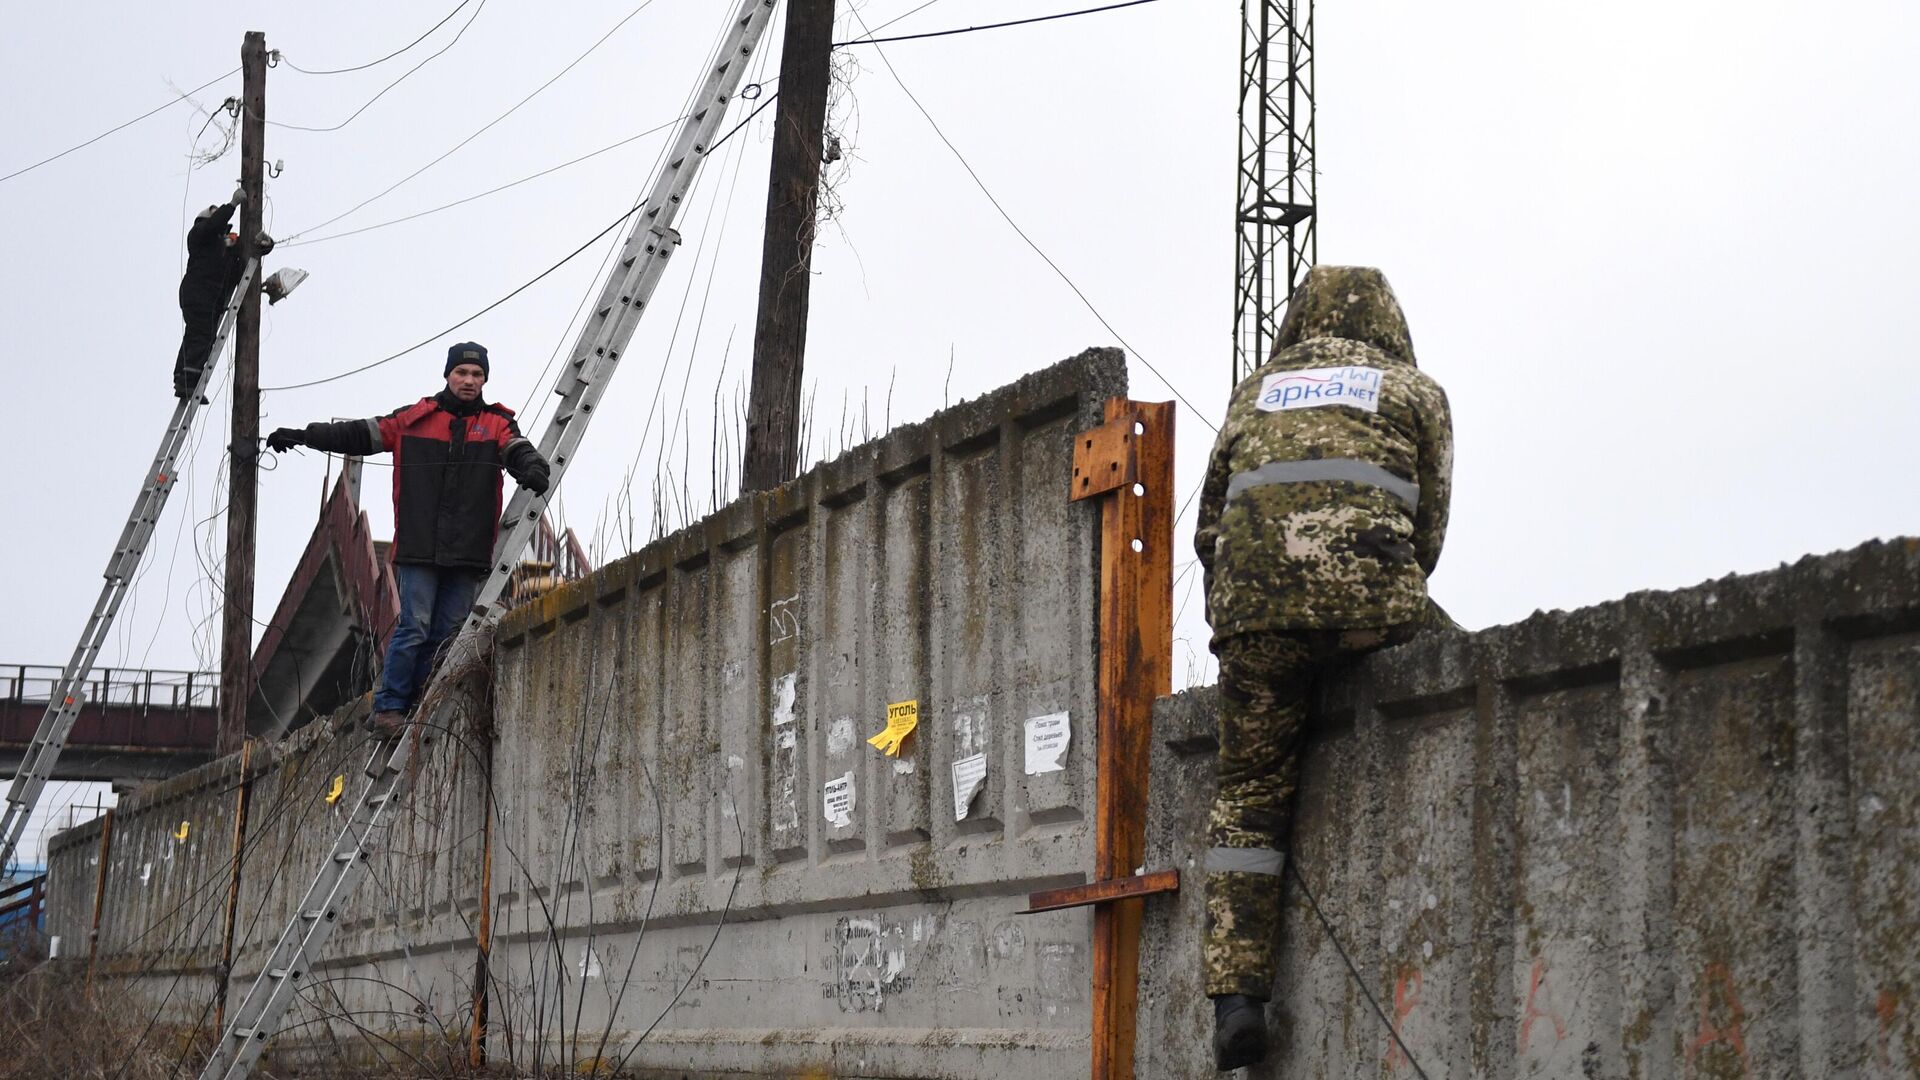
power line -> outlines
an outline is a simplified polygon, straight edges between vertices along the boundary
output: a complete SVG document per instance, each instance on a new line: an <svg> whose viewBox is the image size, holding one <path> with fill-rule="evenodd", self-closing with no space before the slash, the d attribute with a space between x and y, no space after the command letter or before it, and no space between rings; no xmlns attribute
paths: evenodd
<svg viewBox="0 0 1920 1080"><path fill-rule="evenodd" d="M591 46L549 79L504 112L462 140L453 147L388 187L345 211L315 225L290 234L287 240L315 231L356 212L372 202L383 197L458 151L524 106L583 61L629 21L652 4L654 0L643 1L605 33Z"/></svg>
<svg viewBox="0 0 1920 1080"><path fill-rule="evenodd" d="M147 111L67 149L0 177L0 184L80 150L187 99L191 96L241 71L237 67L225 73L177 96L172 100Z"/></svg>
<svg viewBox="0 0 1920 1080"><path fill-rule="evenodd" d="M1044 22L1109 11L1155 2L1155 0L1127 0L1110 5L1004 22L884 38L868 37L833 43L835 48L857 45L876 44L941 37Z"/></svg>
<svg viewBox="0 0 1920 1080"><path fill-rule="evenodd" d="M670 128L683 117L650 128L591 152L487 190L425 210L368 226L305 240L282 241L279 246L286 247L309 245L361 234L419 218L450 209L517 186L598 156L648 136Z"/></svg>
<svg viewBox="0 0 1920 1080"><path fill-rule="evenodd" d="M901 15L894 18L869 31L870 35L878 32L928 8L939 2L939 0L925 0L925 1Z"/></svg>
<svg viewBox="0 0 1920 1080"><path fill-rule="evenodd" d="M576 322L584 333L585 324L581 320L591 301L611 279L609 268L615 255L621 248L621 242L617 241L609 245L592 277L592 286L585 292L557 338L548 360L535 380L521 412L528 414L528 427L534 426L549 403L544 398L536 410L533 404L536 396L540 394L548 373L576 336ZM658 180L672 147L670 143L663 143L654 163L649 170L647 183L634 198L634 205L639 205ZM703 67L709 71L716 62L728 36L724 26L716 32L705 55ZM690 87L682 101L682 116L690 115L699 94L699 84ZM765 62L764 51L759 65L755 69L756 78ZM559 378L556 374L553 387L557 388Z"/></svg>
<svg viewBox="0 0 1920 1080"><path fill-rule="evenodd" d="M282 62L286 63L291 69L308 75L321 76L334 75L355 72L376 66L396 57L412 49L447 23L472 0L461 0L461 2L430 28L405 46L378 59L350 67L326 70L311 70L302 68L293 63L282 54Z"/></svg>
<svg viewBox="0 0 1920 1080"><path fill-rule="evenodd" d="M438 340L505 303L562 267L639 211L642 207L636 206L616 218L587 241L535 276L484 307L444 329L410 346L381 359L335 375L305 382L261 388L262 392L275 392L309 387L335 381L385 364L406 355Z"/></svg>
<svg viewBox="0 0 1920 1080"><path fill-rule="evenodd" d="M1019 236L1062 280L1103 327L1136 359L1156 377L1203 423L1217 433L1219 429L1181 392L1179 388L1125 339L1093 304L1089 298L1055 261L1042 250L1008 213L963 155L947 137L931 115L901 78L883 50L876 48L876 52L896 82L933 129L936 135L953 154L1000 215ZM865 25L856 8L851 13ZM1137 3L1151 0L1132 0Z"/></svg>
<svg viewBox="0 0 1920 1080"><path fill-rule="evenodd" d="M480 5L447 44L395 79L338 124L322 127L301 125L269 120L267 124L284 129L312 132L331 132L343 128L363 113L382 97L419 70L451 49L464 35L484 9L487 0L481 0Z"/></svg>

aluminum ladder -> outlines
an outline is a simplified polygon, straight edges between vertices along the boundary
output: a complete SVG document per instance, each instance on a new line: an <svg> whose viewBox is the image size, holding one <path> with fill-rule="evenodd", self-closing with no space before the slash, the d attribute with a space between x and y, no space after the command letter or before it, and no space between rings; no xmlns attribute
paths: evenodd
<svg viewBox="0 0 1920 1080"><path fill-rule="evenodd" d="M178 401L103 575L106 581L74 653L50 693L47 709L23 756L6 797L4 819L0 821L0 868L10 864L26 825L59 758L83 704L86 683L139 566L177 478L177 463L190 435L216 363L235 322L239 308L258 269L258 259L249 260L220 317L217 331L199 380L190 395Z"/></svg>
<svg viewBox="0 0 1920 1080"><path fill-rule="evenodd" d="M563 398L537 445L552 468L550 494L558 486L681 236L672 226L771 16L775 0L741 0L716 60L675 137L665 168L653 186L554 391ZM414 741L404 734L375 748L367 768L369 778L329 854L225 1030L201 1076L202 1080L236 1080L247 1075L279 1026L315 956L325 944L366 871L371 848L391 808L405 793ZM547 499L519 488L505 511L489 577L476 595L474 606L440 666L440 673L456 671L480 652L513 565L535 531ZM451 706L443 702L428 716L422 738L451 721ZM430 695L445 674L437 674L426 692Z"/></svg>

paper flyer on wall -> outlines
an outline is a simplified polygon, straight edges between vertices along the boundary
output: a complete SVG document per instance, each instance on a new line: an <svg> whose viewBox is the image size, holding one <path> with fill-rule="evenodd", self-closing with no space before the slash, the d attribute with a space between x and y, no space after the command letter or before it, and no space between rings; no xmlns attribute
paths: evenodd
<svg viewBox="0 0 1920 1080"><path fill-rule="evenodd" d="M851 824L855 800L854 772L849 771L840 777L826 781L824 788L824 811L826 819L833 827L844 827Z"/></svg>
<svg viewBox="0 0 1920 1080"><path fill-rule="evenodd" d="M1068 712L1061 712L1031 718L1025 721L1025 774L1036 775L1065 770L1064 757L1070 743L1071 729Z"/></svg>
<svg viewBox="0 0 1920 1080"><path fill-rule="evenodd" d="M982 753L956 760L952 765L955 821L964 820L968 815L971 802L985 782L987 771L986 755Z"/></svg>

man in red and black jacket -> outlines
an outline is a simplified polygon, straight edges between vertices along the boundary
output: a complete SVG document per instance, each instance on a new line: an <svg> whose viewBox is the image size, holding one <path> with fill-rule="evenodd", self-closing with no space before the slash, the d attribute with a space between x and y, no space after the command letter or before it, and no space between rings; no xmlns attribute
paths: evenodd
<svg viewBox="0 0 1920 1080"><path fill-rule="evenodd" d="M444 391L382 417L277 429L268 439L269 448L279 453L297 445L347 455L393 454L395 530L392 551L400 600L399 620L389 641L370 726L385 735L397 734L429 676L439 648L461 625L491 562L502 505L502 469L524 487L543 495L549 486L549 465L518 429L510 408L485 401L481 392L490 371L486 348L470 341L449 348Z"/></svg>

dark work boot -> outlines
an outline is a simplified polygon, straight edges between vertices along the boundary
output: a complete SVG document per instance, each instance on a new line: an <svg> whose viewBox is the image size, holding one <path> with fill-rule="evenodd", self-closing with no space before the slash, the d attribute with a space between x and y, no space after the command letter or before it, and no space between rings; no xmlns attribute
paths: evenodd
<svg viewBox="0 0 1920 1080"><path fill-rule="evenodd" d="M1216 1028L1213 1043L1217 1069L1229 1071L1262 1062L1267 1054L1267 1035L1263 1002L1245 995L1230 994L1214 997Z"/></svg>

